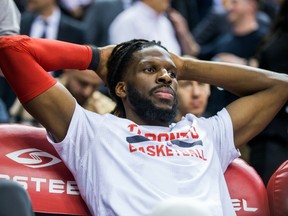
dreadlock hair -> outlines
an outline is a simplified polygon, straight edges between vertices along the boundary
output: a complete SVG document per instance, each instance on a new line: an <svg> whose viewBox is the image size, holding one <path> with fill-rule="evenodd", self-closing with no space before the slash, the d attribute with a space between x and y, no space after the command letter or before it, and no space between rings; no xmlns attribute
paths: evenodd
<svg viewBox="0 0 288 216"><path fill-rule="evenodd" d="M111 113L119 117L126 117L124 106L121 99L116 94L115 89L118 82L122 80L125 74L130 62L132 56L135 51L141 50L148 47L157 46L161 47L167 51L167 49L163 46L162 46L160 42L153 41L149 41L144 39L134 39L129 41L118 44L113 50L109 59L107 67L108 69L108 73L107 80L110 94L112 98L116 103L116 107Z"/></svg>

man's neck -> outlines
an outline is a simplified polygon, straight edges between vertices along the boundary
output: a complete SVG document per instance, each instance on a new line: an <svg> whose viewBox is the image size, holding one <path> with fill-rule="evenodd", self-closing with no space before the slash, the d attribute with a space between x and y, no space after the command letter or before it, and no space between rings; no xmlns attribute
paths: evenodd
<svg viewBox="0 0 288 216"><path fill-rule="evenodd" d="M169 125L169 123L166 123L162 121L150 120L146 120L140 117L135 113L128 113L130 112L126 113L126 118L134 122L138 125L146 125L157 126L161 126L168 127Z"/></svg>

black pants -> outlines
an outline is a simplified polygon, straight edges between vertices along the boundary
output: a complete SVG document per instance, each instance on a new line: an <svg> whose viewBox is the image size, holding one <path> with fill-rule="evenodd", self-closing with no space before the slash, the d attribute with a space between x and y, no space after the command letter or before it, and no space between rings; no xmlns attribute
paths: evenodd
<svg viewBox="0 0 288 216"><path fill-rule="evenodd" d="M34 216L34 214L28 193L25 190L21 185L15 182L7 180L1 179L0 180L0 215L3 216Z"/></svg>

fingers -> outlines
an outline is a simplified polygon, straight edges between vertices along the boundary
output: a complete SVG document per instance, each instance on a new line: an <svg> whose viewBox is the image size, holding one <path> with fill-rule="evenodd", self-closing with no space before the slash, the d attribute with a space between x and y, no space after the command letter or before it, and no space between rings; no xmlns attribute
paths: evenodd
<svg viewBox="0 0 288 216"><path fill-rule="evenodd" d="M106 85L107 83L107 77L108 73L107 64L112 52L116 45L107 45L109 46L105 46L98 49L100 49L100 61L99 66L96 72L101 78Z"/></svg>

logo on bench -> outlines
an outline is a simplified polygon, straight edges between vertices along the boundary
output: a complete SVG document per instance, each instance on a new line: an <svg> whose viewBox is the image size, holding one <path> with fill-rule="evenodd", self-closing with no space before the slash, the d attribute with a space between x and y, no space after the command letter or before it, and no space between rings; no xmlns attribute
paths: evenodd
<svg viewBox="0 0 288 216"><path fill-rule="evenodd" d="M7 157L16 162L23 165L27 166L31 168L41 168L51 166L61 162L61 160L53 155L50 154L41 150L34 148L26 148L28 149L24 149L9 153L10 154L6 154Z"/></svg>

